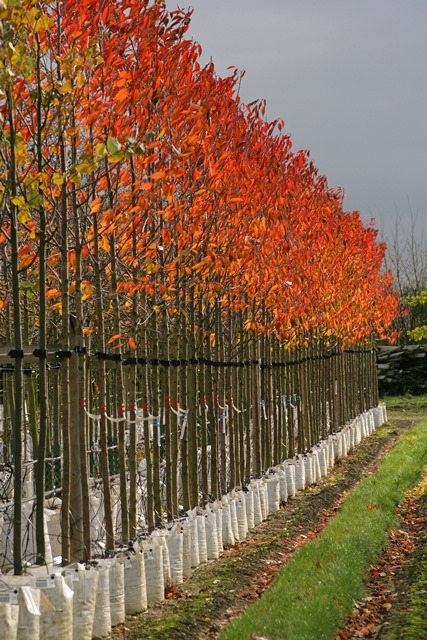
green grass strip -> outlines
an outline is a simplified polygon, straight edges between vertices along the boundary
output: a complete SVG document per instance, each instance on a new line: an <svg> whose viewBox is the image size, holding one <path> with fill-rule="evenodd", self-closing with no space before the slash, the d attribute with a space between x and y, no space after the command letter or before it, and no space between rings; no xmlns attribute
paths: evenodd
<svg viewBox="0 0 427 640"><path fill-rule="evenodd" d="M421 477L427 460L427 422L425 418L403 435L389 454L384 457L376 473L362 480L348 496L339 514L328 523L321 536L298 550L277 577L271 588L240 617L230 624L221 636L221 640L244 640L257 636L277 640L334 640L340 628L354 607L354 602L366 593L364 582L371 565L375 563L386 543L389 531L397 524L396 506L404 499L404 489L415 486Z"/></svg>

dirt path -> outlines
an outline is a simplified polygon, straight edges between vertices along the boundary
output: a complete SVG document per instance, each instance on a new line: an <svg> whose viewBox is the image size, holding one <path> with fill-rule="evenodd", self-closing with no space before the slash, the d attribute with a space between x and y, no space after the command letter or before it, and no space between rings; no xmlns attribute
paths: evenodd
<svg viewBox="0 0 427 640"><path fill-rule="evenodd" d="M319 535L325 525L338 511L345 496L359 480L374 470L385 453L391 448L401 432L413 424L415 417L405 416L390 420L390 426L381 428L369 439L364 441L346 458L340 461L326 478L288 502L283 508L251 532L246 541L226 551L219 560L200 567L185 584L169 594L166 601L151 608L143 614L127 620L126 628L117 629L116 634L126 639L168 640L217 638L221 629L253 600L259 598L268 587L277 571L281 569L295 550L309 540ZM348 630L343 630L340 638L352 638L351 632L359 633L350 620ZM383 624L383 619L371 627ZM375 637L359 635L353 637ZM387 614L387 607L382 608Z"/></svg>

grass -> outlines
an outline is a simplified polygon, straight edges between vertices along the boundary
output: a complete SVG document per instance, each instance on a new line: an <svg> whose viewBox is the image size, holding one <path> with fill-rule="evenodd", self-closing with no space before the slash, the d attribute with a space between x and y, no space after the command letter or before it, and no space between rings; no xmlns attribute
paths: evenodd
<svg viewBox="0 0 427 640"><path fill-rule="evenodd" d="M386 405L388 411L392 412L396 411L401 412L416 412L423 413L427 412L427 395L413 396L409 394L398 396L385 396L382 400Z"/></svg>
<svg viewBox="0 0 427 640"><path fill-rule="evenodd" d="M395 508L404 496L404 489L414 486L420 478L427 460L427 420L423 419L400 438L393 449L383 460L376 473L363 480L348 496L341 511L327 526L320 537L301 548L291 559L265 595L227 628L221 636L221 640L244 640L257 636L277 640L334 640L346 617L352 612L354 601L363 597L365 590L364 580L370 566L375 563L387 541L389 532L397 522Z"/></svg>

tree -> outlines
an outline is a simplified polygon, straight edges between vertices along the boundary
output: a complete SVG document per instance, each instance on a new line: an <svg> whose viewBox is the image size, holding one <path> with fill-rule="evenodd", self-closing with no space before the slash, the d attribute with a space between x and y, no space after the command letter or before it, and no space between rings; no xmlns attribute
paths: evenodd
<svg viewBox="0 0 427 640"><path fill-rule="evenodd" d="M394 287L401 300L401 310L395 321L396 328L400 331L402 340L420 341L425 339L426 335L424 327L427 323L427 316L425 302L425 292L427 288L427 246L422 225L419 219L410 211L409 222L397 217L392 233L388 236L384 234L384 239L387 244L387 251L385 257L385 266L392 272L394 279Z"/></svg>

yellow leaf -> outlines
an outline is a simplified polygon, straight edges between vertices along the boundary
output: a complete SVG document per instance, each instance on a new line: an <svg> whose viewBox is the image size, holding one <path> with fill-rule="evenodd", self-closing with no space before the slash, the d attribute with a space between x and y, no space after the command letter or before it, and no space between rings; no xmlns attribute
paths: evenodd
<svg viewBox="0 0 427 640"><path fill-rule="evenodd" d="M122 160L124 158L125 154L123 151L119 151L119 152L112 154L108 157L109 162L118 162Z"/></svg>
<svg viewBox="0 0 427 640"><path fill-rule="evenodd" d="M62 95L66 94L67 93L71 93L73 90L72 84L71 84L70 80L66 80L64 84L58 88L58 92Z"/></svg>
<svg viewBox="0 0 427 640"><path fill-rule="evenodd" d="M62 303L60 302L54 304L49 306L49 310L52 311L58 311L61 315L62 311Z"/></svg>
<svg viewBox="0 0 427 640"><path fill-rule="evenodd" d="M44 14L45 15L41 15L35 23L34 28L34 32L37 33L50 28L52 24L52 20L51 19L48 15Z"/></svg>
<svg viewBox="0 0 427 640"><path fill-rule="evenodd" d="M93 291L93 286L88 282L83 280L82 285L82 301L86 300L92 295Z"/></svg>
<svg viewBox="0 0 427 640"><path fill-rule="evenodd" d="M74 136L78 134L79 132L79 127L71 127L66 129L66 134L70 136Z"/></svg>
<svg viewBox="0 0 427 640"><path fill-rule="evenodd" d="M94 160L91 160L84 162L74 165L74 170L79 174L87 174L91 173L96 170L97 166L96 162L92 161Z"/></svg>
<svg viewBox="0 0 427 640"><path fill-rule="evenodd" d="M65 178L64 174L60 173L54 173L52 176L52 180L54 184L58 185L62 185L64 182Z"/></svg>
<svg viewBox="0 0 427 640"><path fill-rule="evenodd" d="M95 154L98 156L103 156L107 153L107 149L105 144L101 143L97 143L95 146Z"/></svg>
<svg viewBox="0 0 427 640"><path fill-rule="evenodd" d="M31 217L26 209L22 209L18 214L17 219L23 224L27 224L30 220L31 222Z"/></svg>
<svg viewBox="0 0 427 640"><path fill-rule="evenodd" d="M83 73L81 72L79 72L76 78L75 85L78 87L82 86L85 82L85 77Z"/></svg>
<svg viewBox="0 0 427 640"><path fill-rule="evenodd" d="M81 178L80 174L76 173L74 173L69 176L69 178L70 182L75 183L73 184L80 185L81 183Z"/></svg>
<svg viewBox="0 0 427 640"><path fill-rule="evenodd" d="M15 196L11 198L11 203L18 207L26 206L25 205L25 201L23 197L21 196Z"/></svg>

